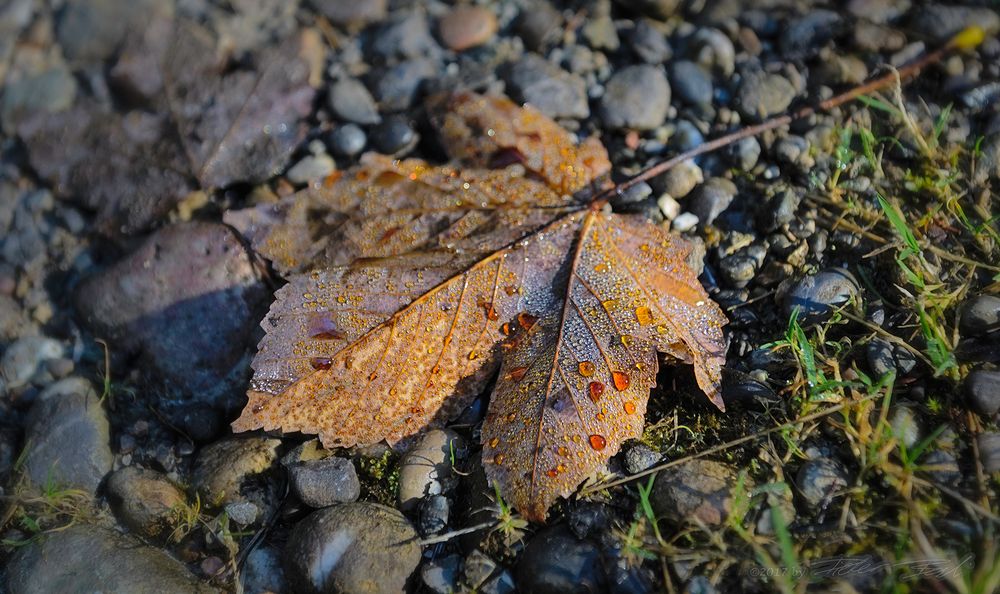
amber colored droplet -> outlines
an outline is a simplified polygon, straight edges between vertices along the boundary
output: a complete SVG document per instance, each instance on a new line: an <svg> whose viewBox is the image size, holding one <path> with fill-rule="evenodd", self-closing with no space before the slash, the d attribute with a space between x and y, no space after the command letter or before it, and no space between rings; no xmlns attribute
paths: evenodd
<svg viewBox="0 0 1000 594"><path fill-rule="evenodd" d="M403 228L399 226L395 226L385 231L381 237L380 240L381 243L385 243L390 239L398 232Z"/></svg>
<svg viewBox="0 0 1000 594"><path fill-rule="evenodd" d="M518 289L516 286L512 285L505 285L504 290L508 296L512 296L518 293Z"/></svg>
<svg viewBox="0 0 1000 594"><path fill-rule="evenodd" d="M572 437L573 441L576 443L580 443L581 439L580 435L576 434L575 433Z"/></svg>
<svg viewBox="0 0 1000 594"><path fill-rule="evenodd" d="M606 418L604 413L602 412L595 415L595 418L599 421L603 422L605 419Z"/></svg>
<svg viewBox="0 0 1000 594"><path fill-rule="evenodd" d="M623 405L624 409L627 414L634 414L636 411L636 406L634 402L630 401L625 401Z"/></svg>
<svg viewBox="0 0 1000 594"><path fill-rule="evenodd" d="M501 327L501 332L506 336L510 336L511 332L511 328L510 324L505 322Z"/></svg>
<svg viewBox="0 0 1000 594"><path fill-rule="evenodd" d="M649 308L645 306L640 306L635 309L635 315L638 322L642 325L647 325L651 324L653 320L651 312Z"/></svg>
<svg viewBox="0 0 1000 594"><path fill-rule="evenodd" d="M520 381L525 375L528 369L528 368L523 366L521 367L516 367L512 369L506 374L505 378L515 381Z"/></svg>
<svg viewBox="0 0 1000 594"><path fill-rule="evenodd" d="M522 312L517 315L517 319L518 323L524 330L528 330L532 328L537 321L537 317L532 315L525 312Z"/></svg>
<svg viewBox="0 0 1000 594"><path fill-rule="evenodd" d="M555 478L558 474L558 470L555 468L553 468L546 471L546 475L551 478Z"/></svg>
<svg viewBox="0 0 1000 594"><path fill-rule="evenodd" d="M498 437L493 437L489 442L489 446L492 448L496 448L500 441Z"/></svg>
<svg viewBox="0 0 1000 594"><path fill-rule="evenodd" d="M314 357L310 359L310 364L314 369L319 370L326 370L332 368L332 359L325 357Z"/></svg>
<svg viewBox="0 0 1000 594"><path fill-rule="evenodd" d="M449 346L453 338L451 333L450 333L443 338L443 345L446 349Z"/></svg>
<svg viewBox="0 0 1000 594"><path fill-rule="evenodd" d="M329 175L324 178L323 182L324 188L331 188L343 175L342 171L335 171Z"/></svg>
<svg viewBox="0 0 1000 594"><path fill-rule="evenodd" d="M476 360L479 356L477 352L475 351L471 351L468 355L468 359L471 360Z"/></svg>
<svg viewBox="0 0 1000 594"><path fill-rule="evenodd" d="M565 465L561 464L558 464L556 468L556 470L558 473L562 473L566 471L566 469Z"/></svg>
<svg viewBox="0 0 1000 594"><path fill-rule="evenodd" d="M503 454L498 454L494 455L493 462L497 465L501 465L503 462L504 458Z"/></svg>
<svg viewBox="0 0 1000 594"><path fill-rule="evenodd" d="M599 402L600 399L603 394L605 387L603 383L594 381L588 385L588 391L590 399L595 403Z"/></svg>
<svg viewBox="0 0 1000 594"><path fill-rule="evenodd" d="M579 373L585 377L589 377L593 376L596 371L596 367L592 362L588 361L583 361L578 364Z"/></svg>
<svg viewBox="0 0 1000 594"><path fill-rule="evenodd" d="M411 415L412 414L419 414L423 412L422 408L415 406L414 406L410 408Z"/></svg>
<svg viewBox="0 0 1000 594"><path fill-rule="evenodd" d="M613 299L609 299L602 302L602 306L606 311L610 311L617 306L617 301Z"/></svg>
<svg viewBox="0 0 1000 594"><path fill-rule="evenodd" d="M312 335L312 338L318 340L341 340L345 338L343 334L337 331L333 330L325 330Z"/></svg>
<svg viewBox="0 0 1000 594"><path fill-rule="evenodd" d="M499 319L499 315L496 310L492 303L487 310L487 318L491 321L495 321Z"/></svg>
<svg viewBox="0 0 1000 594"><path fill-rule="evenodd" d="M592 434L589 438L590 445L593 449L598 451L602 450L606 447L607 443L606 439L602 436L597 434Z"/></svg>
<svg viewBox="0 0 1000 594"><path fill-rule="evenodd" d="M613 381L615 388L619 391L624 391L629 387L630 383L630 379L627 373L619 371L615 371L612 375Z"/></svg>
<svg viewBox="0 0 1000 594"><path fill-rule="evenodd" d="M517 416L515 412L510 412L506 417L507 422L512 422L516 419L516 415Z"/></svg>
<svg viewBox="0 0 1000 594"><path fill-rule="evenodd" d="M556 450L559 455L564 457L569 455L569 450L565 446L561 446Z"/></svg>
<svg viewBox="0 0 1000 594"><path fill-rule="evenodd" d="M623 346L628 347L631 345L632 341L632 337L629 335L623 335L619 338Z"/></svg>
<svg viewBox="0 0 1000 594"><path fill-rule="evenodd" d="M258 403L253 406L251 410L253 413L257 413L261 412L264 408L265 407L264 403Z"/></svg>
<svg viewBox="0 0 1000 594"><path fill-rule="evenodd" d="M372 372L368 377L369 381L373 381L378 377L377 374L378 373Z"/></svg>
<svg viewBox="0 0 1000 594"><path fill-rule="evenodd" d="M604 272L607 270L607 266L603 263L599 263L601 264L596 265L594 269L597 272Z"/></svg>

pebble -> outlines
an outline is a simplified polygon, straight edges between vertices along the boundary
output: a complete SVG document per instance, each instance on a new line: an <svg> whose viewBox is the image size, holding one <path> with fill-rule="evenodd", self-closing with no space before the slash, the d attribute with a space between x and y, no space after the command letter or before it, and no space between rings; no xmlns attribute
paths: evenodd
<svg viewBox="0 0 1000 594"><path fill-rule="evenodd" d="M579 540L563 526L554 526L537 533L530 541L520 557L514 571L518 591L527 594L581 594L587 592L605 592L600 550L589 541Z"/></svg>
<svg viewBox="0 0 1000 594"><path fill-rule="evenodd" d="M670 105L671 89L661 68L650 65L633 65L616 71L608 81L601 102L600 115L605 125L611 128L642 130L653 130L664 123Z"/></svg>
<svg viewBox="0 0 1000 594"><path fill-rule="evenodd" d="M581 119L590 116L590 110L584 82L580 77L565 71L537 54L529 53L518 60L505 66L502 70L502 75L508 87L508 91L514 99L531 105L550 118L560 118Z"/></svg>
<svg viewBox="0 0 1000 594"><path fill-rule="evenodd" d="M47 372L46 363L63 357L65 350L64 346L59 341L42 336L27 336L16 341L7 347L0 362L0 374L9 390L17 389L31 382L36 376L43 375Z"/></svg>
<svg viewBox="0 0 1000 594"><path fill-rule="evenodd" d="M704 136L695 124L687 120L681 120L676 122L674 131L669 140L670 147L679 152L683 152L696 147L704 143ZM701 163L702 158L696 156L695 163Z"/></svg>
<svg viewBox="0 0 1000 594"><path fill-rule="evenodd" d="M371 125L379 123L381 119L374 99L365 85L356 79L352 78L342 78L331 85L328 96L328 106L336 117L347 122L364 125Z"/></svg>
<svg viewBox="0 0 1000 594"><path fill-rule="evenodd" d="M983 336L991 332L1000 331L1000 297L993 295L980 295L967 300L961 308L959 327L960 334L964 337L974 337Z"/></svg>
<svg viewBox="0 0 1000 594"><path fill-rule="evenodd" d="M448 498L442 495L433 495L424 499L420 502L418 518L418 531L425 536L429 536L441 532L448 524L451 504Z"/></svg>
<svg viewBox="0 0 1000 594"><path fill-rule="evenodd" d="M202 444L210 442L217 438L222 431L224 423L222 416L218 410L205 404L193 403L183 403L169 414L171 422L176 427L187 437L196 443Z"/></svg>
<svg viewBox="0 0 1000 594"><path fill-rule="evenodd" d="M529 50L536 52L542 50L549 44L558 38L560 32L561 14L547 1L543 0L534 3L528 8L522 9L514 23L514 30Z"/></svg>
<svg viewBox="0 0 1000 594"><path fill-rule="evenodd" d="M273 468L277 459L277 450L281 444L281 440L262 437L229 437L203 447L195 460L191 476L191 487L200 494L201 503L211 507L222 507L235 503L250 503L257 507L257 519L262 517L276 505L276 487L272 481L267 481L265 474Z"/></svg>
<svg viewBox="0 0 1000 594"><path fill-rule="evenodd" d="M689 212L683 212L675 217L672 222L672 229L677 232L682 233L689 231L695 228L699 221L697 216Z"/></svg>
<svg viewBox="0 0 1000 594"><path fill-rule="evenodd" d="M371 77L373 95L383 110L389 112L399 112L409 108L415 104L425 81L432 79L438 74L438 67L434 61L423 58L415 58L398 63L386 69L380 70Z"/></svg>
<svg viewBox="0 0 1000 594"><path fill-rule="evenodd" d="M799 309L799 318L801 323L820 323L829 318L833 310L860 296L860 288L854 276L848 270L837 268L829 268L800 280L787 295L784 303L785 315L790 316L795 309Z"/></svg>
<svg viewBox="0 0 1000 594"><path fill-rule="evenodd" d="M110 447L110 429L108 420L98 395L89 381L79 377L70 377L50 385L36 398L25 420L25 443L27 449L24 466L27 475L34 487L40 489L53 483L63 487L80 489L89 494L95 493L105 475L112 469L113 457Z"/></svg>
<svg viewBox="0 0 1000 594"><path fill-rule="evenodd" d="M705 70L693 62L685 60L679 60L671 63L669 68L670 76L670 86L676 96L687 103L694 105L702 105L711 103L713 95L713 86L711 78Z"/></svg>
<svg viewBox="0 0 1000 594"><path fill-rule="evenodd" d="M747 172L751 171L758 162L761 151L760 144L756 138L750 137L742 140L736 143L727 149L727 153L734 164L742 171Z"/></svg>
<svg viewBox="0 0 1000 594"><path fill-rule="evenodd" d="M990 474L1000 472L1000 433L994 432L982 432L977 439L977 444L979 451L980 460L986 472Z"/></svg>
<svg viewBox="0 0 1000 594"><path fill-rule="evenodd" d="M957 460L953 454L945 450L934 450L924 455L920 462L921 469L935 481L949 485L954 485L959 483L963 477Z"/></svg>
<svg viewBox="0 0 1000 594"><path fill-rule="evenodd" d="M989 418L1000 412L1000 371L977 370L968 374L964 382L964 392L966 401L970 409L983 416Z"/></svg>
<svg viewBox="0 0 1000 594"><path fill-rule="evenodd" d="M300 521L294 526L284 552L288 580L296 592L322 594L328 592L338 592L348 594L402 594L411 574L415 571L421 560L421 548L417 541L417 533L403 515L396 510L376 503L355 502L336 505L314 512Z"/></svg>
<svg viewBox="0 0 1000 594"><path fill-rule="evenodd" d="M442 557L433 559L422 566L421 571L421 577L424 584L435 594L452 594L459 591L458 583L462 562L462 557L456 553Z"/></svg>
<svg viewBox="0 0 1000 594"><path fill-rule="evenodd" d="M480 588L478 592L481 594L516 594L517 588L513 577L508 571L504 570L485 582Z"/></svg>
<svg viewBox="0 0 1000 594"><path fill-rule="evenodd" d="M996 133L991 135L982 143L981 148L982 153L977 161L977 167L975 179L978 183L982 183L991 178L996 180L1000 180L1000 133Z"/></svg>
<svg viewBox="0 0 1000 594"><path fill-rule="evenodd" d="M474 589L480 588L482 584L496 572L498 566L496 562L480 550L476 549L467 556L464 563L463 572L464 581L469 586Z"/></svg>
<svg viewBox="0 0 1000 594"><path fill-rule="evenodd" d="M729 207L736 195L737 189L733 182L724 178L712 178L696 188L690 197L689 208L690 212L697 216L700 222L705 225L711 225L721 213Z"/></svg>
<svg viewBox="0 0 1000 594"><path fill-rule="evenodd" d="M581 34L586 41L589 47L595 50L613 52L619 49L620 45L620 40L614 22L608 14L594 16L587 20L581 30Z"/></svg>
<svg viewBox="0 0 1000 594"><path fill-rule="evenodd" d="M165 551L145 545L137 539L97 526L81 524L41 536L15 551L6 567L7 587L11 593L28 592L168 592L209 594L222 591L199 580Z"/></svg>
<svg viewBox="0 0 1000 594"><path fill-rule="evenodd" d="M750 121L760 121L785 111L794 99L796 92L791 83L781 75L768 73L758 70L753 70L744 74L734 98L734 106L744 118Z"/></svg>
<svg viewBox="0 0 1000 594"><path fill-rule="evenodd" d="M846 5L846 9L852 16L879 24L885 24L895 20L907 13L911 5L910 0L849 0Z"/></svg>
<svg viewBox="0 0 1000 594"><path fill-rule="evenodd" d="M626 38L627 43L634 53L643 61L650 64L661 64L672 58L673 52L664 34L649 19L639 19L632 31Z"/></svg>
<svg viewBox="0 0 1000 594"><path fill-rule="evenodd" d="M799 58L816 55L832 36L836 27L840 24L841 16L836 12L820 9L813 9L804 15L789 22L786 26L779 40L779 46L783 54L791 58Z"/></svg>
<svg viewBox="0 0 1000 594"><path fill-rule="evenodd" d="M396 12L374 32L370 46L371 52L378 58L385 62L391 62L395 60L407 60L424 57L436 58L442 50L431 34L429 25L425 12L418 10Z"/></svg>
<svg viewBox="0 0 1000 594"><path fill-rule="evenodd" d="M389 155L401 155L412 149L420 138L407 120L397 117L390 117L374 128L371 135L371 139L374 145L381 153Z"/></svg>
<svg viewBox="0 0 1000 594"><path fill-rule="evenodd" d="M447 430L435 429L427 432L411 450L404 455L400 462L398 496L399 508L404 511L414 510L421 499L425 497L444 493L452 487L455 480L455 475L451 460L452 453L462 447L460 439L456 434Z"/></svg>
<svg viewBox="0 0 1000 594"><path fill-rule="evenodd" d="M708 70L725 78L731 77L735 70L735 60L736 52L732 41L721 30L710 28L699 28L690 39L687 54L689 58Z"/></svg>
<svg viewBox="0 0 1000 594"><path fill-rule="evenodd" d="M324 179L336 170L336 164L330 156L325 154L309 155L304 157L292 166L286 173L286 178L292 183L298 185L305 184L312 181Z"/></svg>
<svg viewBox="0 0 1000 594"><path fill-rule="evenodd" d="M635 474L643 471L658 463L661 459L661 454L639 441L625 449L624 458L625 468L629 474Z"/></svg>
<svg viewBox="0 0 1000 594"><path fill-rule="evenodd" d="M48 112L56 112L68 109L75 100L77 93L77 84L71 72L63 67L54 67L43 72L7 82L0 105L0 121L9 129L16 129L18 122L23 120L30 114Z"/></svg>
<svg viewBox="0 0 1000 594"><path fill-rule="evenodd" d="M801 157L808 154L809 144L807 140L801 136L789 135L779 140L774 146L773 151L776 159L787 164L794 164L798 162Z"/></svg>
<svg viewBox="0 0 1000 594"><path fill-rule="evenodd" d="M921 436L920 424L912 406L905 404L899 404L893 406L890 412L889 420L889 424L895 437L907 448L911 449L915 447L920 440Z"/></svg>
<svg viewBox="0 0 1000 594"><path fill-rule="evenodd" d="M732 508L732 492L738 478L732 467L718 462L701 459L695 459L678 466L660 472L656 477L650 497L650 502L658 517L663 517L679 525L683 525L696 519L709 526L719 526L725 522Z"/></svg>
<svg viewBox="0 0 1000 594"><path fill-rule="evenodd" d="M840 463L828 458L814 458L802 464L796 476L796 485L799 493L804 501L811 509L818 510L826 508L832 498L841 493L849 484L849 478L846 471Z"/></svg>
<svg viewBox="0 0 1000 594"><path fill-rule="evenodd" d="M681 211L681 205L668 193L663 193L657 200L657 206L663 216L667 221L671 221L679 215Z"/></svg>
<svg viewBox="0 0 1000 594"><path fill-rule="evenodd" d="M119 520L133 532L147 538L157 538L165 535L175 528L179 509L186 504L185 494L164 475L158 472L133 466L129 466L112 473L107 482L106 489L113 508Z"/></svg>
<svg viewBox="0 0 1000 594"><path fill-rule="evenodd" d="M618 0L619 3L629 10L634 10L654 19L661 20L666 20L677 13L682 4L681 0Z"/></svg>
<svg viewBox="0 0 1000 594"><path fill-rule="evenodd" d="M336 127L330 134L330 145L333 152L338 155L348 157L353 157L361 153L367 143L367 137L364 131L356 124L348 124Z"/></svg>
<svg viewBox="0 0 1000 594"><path fill-rule="evenodd" d="M869 342L866 348L866 356L869 368L875 379L881 378L894 371L897 377L905 376L916 367L916 361L912 353L901 347L894 345L883 339L875 338Z"/></svg>
<svg viewBox="0 0 1000 594"><path fill-rule="evenodd" d="M758 265L756 260L751 256L740 254L733 254L722 259L719 263L719 268L720 274L727 285L733 288L740 289L745 288L755 276Z"/></svg>
<svg viewBox="0 0 1000 594"><path fill-rule="evenodd" d="M353 463L348 459L333 456L322 459L302 461L287 466L290 483L293 491L303 503L314 508L323 508L334 504L357 500L360 495L360 483Z"/></svg>
<svg viewBox="0 0 1000 594"><path fill-rule="evenodd" d="M194 401L229 409L237 408L244 397L249 360L246 354L256 341L257 327L271 294L260 282L257 269L248 255L241 241L229 227L217 223L191 222L167 226L154 233L129 255L108 268L84 281L77 292L75 302L81 318L94 334L108 339L117 352L139 354L138 367Z"/></svg>
<svg viewBox="0 0 1000 594"><path fill-rule="evenodd" d="M310 4L333 24L342 26L357 27L370 23L380 21L386 17L388 0L309 0Z"/></svg>
<svg viewBox="0 0 1000 594"><path fill-rule="evenodd" d="M488 43L495 36L498 27L497 18L492 11L482 6L466 5L459 5L452 9L440 20L438 30L440 38L445 46L455 51L462 51Z"/></svg>
<svg viewBox="0 0 1000 594"><path fill-rule="evenodd" d="M929 4L922 7L914 12L909 24L916 37L928 38L935 42L944 42L967 27L978 26L984 31L986 38L991 37L1000 32L1000 15L994 9L983 7L962 6L943 4Z"/></svg>

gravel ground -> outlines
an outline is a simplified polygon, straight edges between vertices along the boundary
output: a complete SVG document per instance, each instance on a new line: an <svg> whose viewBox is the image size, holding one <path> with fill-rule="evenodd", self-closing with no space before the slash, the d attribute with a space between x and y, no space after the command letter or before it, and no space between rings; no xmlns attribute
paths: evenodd
<svg viewBox="0 0 1000 594"><path fill-rule="evenodd" d="M1000 206L1000 16L995 3L852 0L847 2L690 0L441 2L432 0L5 0L0 12L0 593L61 591L424 592L792 592L800 582L836 592L899 590L991 592L1000 587L1000 428ZM642 439L628 445L593 486L554 507L545 525L527 524L498 500L478 461L482 398L446 429L427 432L405 453L384 446L328 451L306 436L232 435L227 426L242 407L260 322L280 281L221 218L228 210L272 202L350 167L367 151L439 161L442 157L422 99L441 90L468 89L528 102L581 137L597 136L609 149L617 181L716 136L834 95L936 47L970 24L987 33L978 49L947 57L897 94L890 90L692 160L617 197L615 211L638 213L694 240L704 257L701 281L730 319L724 415L704 403L688 367L665 368L653 393ZM657 474L609 487L607 482L666 464Z"/></svg>

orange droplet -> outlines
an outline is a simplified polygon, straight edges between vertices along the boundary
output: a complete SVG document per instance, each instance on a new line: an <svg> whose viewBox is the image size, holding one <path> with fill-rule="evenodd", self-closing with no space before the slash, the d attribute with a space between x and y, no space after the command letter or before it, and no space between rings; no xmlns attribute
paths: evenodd
<svg viewBox="0 0 1000 594"><path fill-rule="evenodd" d="M384 232L380 239L380 243L385 243L390 239L398 232L403 228L399 226L396 226L389 229Z"/></svg>
<svg viewBox="0 0 1000 594"><path fill-rule="evenodd" d="M651 324L653 320L651 312L649 308L645 306L640 306L635 308L635 315L638 322L642 325L646 325Z"/></svg>
<svg viewBox="0 0 1000 594"><path fill-rule="evenodd" d="M518 293L518 289L516 286L512 285L505 285L504 290L508 296L512 296Z"/></svg>
<svg viewBox="0 0 1000 594"><path fill-rule="evenodd" d="M566 467L562 464L558 464L556 468L556 470L558 473L562 473L566 471Z"/></svg>
<svg viewBox="0 0 1000 594"><path fill-rule="evenodd" d="M499 440L500 441L498 437L494 437L489 441L489 445L491 448L495 448L499 444Z"/></svg>
<svg viewBox="0 0 1000 594"><path fill-rule="evenodd" d="M603 422L605 419L606 418L604 412L599 412L595 417L597 420Z"/></svg>
<svg viewBox="0 0 1000 594"><path fill-rule="evenodd" d="M443 345L446 349L449 346L453 338L451 333L450 333L443 338Z"/></svg>
<svg viewBox="0 0 1000 594"><path fill-rule="evenodd" d="M565 446L561 446L556 450L559 455L564 457L569 455L569 450Z"/></svg>
<svg viewBox="0 0 1000 594"><path fill-rule="evenodd" d="M510 336L511 332L511 328L509 323L506 323L502 324L501 329L502 333L506 336Z"/></svg>
<svg viewBox="0 0 1000 594"><path fill-rule="evenodd" d="M504 459L504 458L503 454L502 454L497 453L493 458L493 462L497 465L501 465Z"/></svg>
<svg viewBox="0 0 1000 594"><path fill-rule="evenodd" d="M558 470L555 468L553 468L546 471L546 475L550 477L551 478L555 478L558 474Z"/></svg>
<svg viewBox="0 0 1000 594"><path fill-rule="evenodd" d="M615 371L612 375L615 388L619 391L624 391L629 387L630 383L630 379L627 373L619 371Z"/></svg>
<svg viewBox="0 0 1000 594"><path fill-rule="evenodd" d="M606 311L610 311L617 306L617 301L613 299L609 299L602 302L602 306Z"/></svg>
<svg viewBox="0 0 1000 594"><path fill-rule="evenodd" d="M432 375L436 375L440 373L440 369L441 371L440 365L436 365L432 368L431 373Z"/></svg>
<svg viewBox="0 0 1000 594"><path fill-rule="evenodd" d="M604 449L607 444L606 440L603 436L596 434L592 434L589 438L589 442L591 447L595 450L599 451Z"/></svg>
<svg viewBox="0 0 1000 594"><path fill-rule="evenodd" d="M590 399L595 403L599 402L600 399L605 389L604 383L599 382L595 381L588 384L588 391Z"/></svg>
<svg viewBox="0 0 1000 594"><path fill-rule="evenodd" d="M372 372L368 377L369 381L373 381L378 377L376 372Z"/></svg>
<svg viewBox="0 0 1000 594"><path fill-rule="evenodd" d="M517 315L517 319L518 323L524 330L528 330L532 328L537 321L537 317L532 315L525 312L522 312Z"/></svg>
<svg viewBox="0 0 1000 594"><path fill-rule="evenodd" d="M624 409L627 414L634 414L636 411L636 405L631 401L625 401L623 405Z"/></svg>
<svg viewBox="0 0 1000 594"><path fill-rule="evenodd" d="M520 381L525 375L528 369L527 367L522 366L520 367L516 367L512 369L507 373L505 377L510 380L516 381Z"/></svg>
<svg viewBox="0 0 1000 594"><path fill-rule="evenodd" d="M332 359L325 357L314 357L310 359L310 364L314 369L319 370L326 370L332 368Z"/></svg>
<svg viewBox="0 0 1000 594"><path fill-rule="evenodd" d="M471 360L476 360L479 356L477 352L476 351L472 351L468 354L468 358L471 362Z"/></svg>
<svg viewBox="0 0 1000 594"><path fill-rule="evenodd" d="M600 263L595 266L594 270L597 272L604 272L607 270L607 266L603 263Z"/></svg>
<svg viewBox="0 0 1000 594"><path fill-rule="evenodd" d="M507 422L512 422L516 419L516 415L517 416L515 412L510 412L506 417Z"/></svg>
<svg viewBox="0 0 1000 594"><path fill-rule="evenodd" d="M588 361L583 361L578 364L579 373L585 377L589 377L593 376L596 371L596 367L592 362Z"/></svg>
<svg viewBox="0 0 1000 594"><path fill-rule="evenodd" d="M580 443L581 441L581 436L577 434L575 434L572 436L572 440L576 443Z"/></svg>

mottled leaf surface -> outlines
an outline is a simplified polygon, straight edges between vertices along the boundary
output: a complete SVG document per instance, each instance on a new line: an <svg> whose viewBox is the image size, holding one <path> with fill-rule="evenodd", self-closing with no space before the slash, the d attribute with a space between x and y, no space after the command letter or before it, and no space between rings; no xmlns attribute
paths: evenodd
<svg viewBox="0 0 1000 594"><path fill-rule="evenodd" d="M358 168L280 202L229 214L227 218L288 279L263 323L267 333L258 350L248 403L233 429L317 433L327 447L397 441L454 418L500 371L482 432L484 465L503 493L527 517L541 521L555 498L569 494L618 450L624 440L640 436L650 389L654 386L659 353L694 366L700 387L722 409L718 386L725 352L723 312L709 299L686 262L689 246L644 219L612 214L580 197L608 167L607 154L594 139L578 144L568 133L530 108L519 108L508 100L463 94L436 101L443 140L458 164L439 168L417 160L395 161L368 155Z"/></svg>

